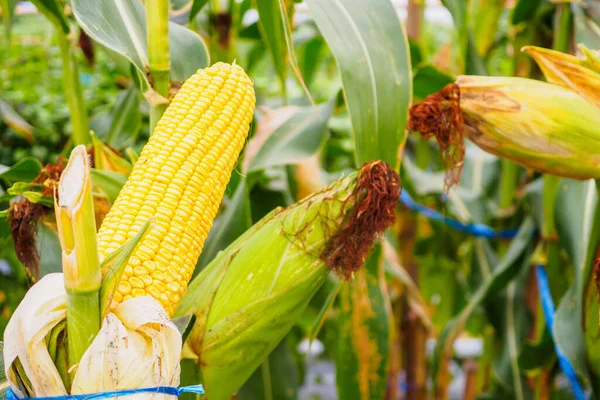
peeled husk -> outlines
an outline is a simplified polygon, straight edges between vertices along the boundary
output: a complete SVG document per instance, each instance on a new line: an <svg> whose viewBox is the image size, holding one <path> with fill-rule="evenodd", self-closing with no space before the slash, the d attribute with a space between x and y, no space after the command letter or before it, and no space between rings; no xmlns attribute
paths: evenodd
<svg viewBox="0 0 600 400"><path fill-rule="evenodd" d="M126 301L110 312L104 319L99 333L83 356L74 377L71 394L83 394L125 389L179 385L180 368L179 363L182 344L181 335L160 304L149 295ZM20 389L12 366L18 358L32 387L34 397L61 396L68 394L64 384L47 348L46 337L55 326L65 320L67 297L62 273L48 274L31 288L11 318L5 331L4 362L6 374L16 395L24 397ZM114 397L132 400L176 398L161 394L140 394L129 396Z"/></svg>

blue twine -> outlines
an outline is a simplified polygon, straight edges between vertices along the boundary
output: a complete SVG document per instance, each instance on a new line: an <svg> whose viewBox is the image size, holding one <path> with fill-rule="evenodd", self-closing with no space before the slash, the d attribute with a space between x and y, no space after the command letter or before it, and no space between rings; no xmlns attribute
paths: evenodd
<svg viewBox="0 0 600 400"><path fill-rule="evenodd" d="M464 224L459 221L446 217L439 212L423 205L415 202L411 197L406 190L402 190L400 197L400 201L408 208L423 215L432 220L441 222L457 230L470 234L474 236L492 239L501 238L512 238L516 236L518 232L518 229L495 230L487 225L481 224Z"/></svg>
<svg viewBox="0 0 600 400"><path fill-rule="evenodd" d="M541 265L536 265L536 273L541 301L547 328L553 339L558 360L561 369L569 381L575 398L577 400L586 400L586 397L577 377L576 373L573 366L559 347L554 340L553 325L555 311L553 302L550 291L547 274L544 267Z"/></svg>
<svg viewBox="0 0 600 400"><path fill-rule="evenodd" d="M204 390L202 385L193 385L179 388L166 386L147 388L129 389L99 393L72 395L34 398L37 400L80 400L103 399L108 399L117 396L126 396L143 393L153 393L179 396L184 393L189 393L204 394ZM6 400L28 400L32 398L19 398L9 389L7 393Z"/></svg>

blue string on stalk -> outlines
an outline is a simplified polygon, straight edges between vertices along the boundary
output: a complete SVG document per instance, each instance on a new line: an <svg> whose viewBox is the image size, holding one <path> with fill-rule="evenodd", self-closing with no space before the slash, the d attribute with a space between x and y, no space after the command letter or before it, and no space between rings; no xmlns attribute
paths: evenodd
<svg viewBox="0 0 600 400"><path fill-rule="evenodd" d="M408 208L423 215L432 220L441 222L455 229L472 235L478 237L493 239L498 238L512 238L516 236L518 229L496 230L484 224L465 224L457 220L446 217L441 213L428 207L414 201L407 191L403 190L400 196L400 201Z"/></svg>
<svg viewBox="0 0 600 400"><path fill-rule="evenodd" d="M190 386L182 387L179 388L166 386L162 386L150 388L144 388L121 390L100 393L72 395L48 397L34 398L18 398L9 388L7 395L7 400L71 400L91 400L110 399L116 396L128 396L143 393L152 393L179 396L184 393L204 394L204 390L202 385L194 385Z"/></svg>
<svg viewBox="0 0 600 400"><path fill-rule="evenodd" d="M548 278L545 269L542 265L536 265L536 274L542 306L546 322L546 326L552 337L555 345L555 352L556 352L560 368L568 379L572 389L575 400L585 400L587 399L582 387L579 382L574 368L560 348L554 339L553 326L555 310L549 286Z"/></svg>
<svg viewBox="0 0 600 400"><path fill-rule="evenodd" d="M554 306L550 291L547 275L543 266L537 264L536 269L536 273L541 300L547 328L552 336L560 368L568 379L576 400L587 400L586 396L573 366L557 344L554 337L553 328L553 324L555 312ZM446 217L439 212L414 201L406 191L401 191L400 200L404 206L431 219L445 224L455 229L469 234L473 236L492 239L497 238L512 238L517 235L518 229L496 230L486 225L480 224L465 224L459 221Z"/></svg>

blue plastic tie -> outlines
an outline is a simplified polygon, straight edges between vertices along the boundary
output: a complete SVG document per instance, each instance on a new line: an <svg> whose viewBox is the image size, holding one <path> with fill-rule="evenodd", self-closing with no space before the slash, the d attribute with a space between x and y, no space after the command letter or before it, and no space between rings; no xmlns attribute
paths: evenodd
<svg viewBox="0 0 600 400"><path fill-rule="evenodd" d="M418 203L413 200L406 190L402 190L400 197L400 201L408 208L423 215L432 220L441 222L457 230L470 234L474 236L492 239L499 238L512 238L516 236L518 232L518 229L495 230L487 225L481 224L465 224L453 219L445 217L444 215L437 211Z"/></svg>
<svg viewBox="0 0 600 400"><path fill-rule="evenodd" d="M126 396L143 393L153 393L179 396L184 393L189 393L204 394L204 390L202 385L193 385L179 388L164 386L149 388L143 388L122 390L99 393L72 395L34 398L37 400L89 400L108 399L117 396ZM28 400L33 398L19 398L9 389L7 393L7 400Z"/></svg>
<svg viewBox="0 0 600 400"><path fill-rule="evenodd" d="M546 322L546 326L552 337L554 343L559 365L561 369L569 381L575 398L577 400L586 400L587 398L579 381L573 366L556 343L554 339L553 325L555 310L549 286L547 274L545 268L541 265L536 265L536 273L541 301Z"/></svg>

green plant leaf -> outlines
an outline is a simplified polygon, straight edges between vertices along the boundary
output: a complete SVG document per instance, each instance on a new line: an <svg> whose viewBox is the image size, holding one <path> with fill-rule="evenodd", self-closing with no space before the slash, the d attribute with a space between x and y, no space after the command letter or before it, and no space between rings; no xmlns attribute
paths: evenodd
<svg viewBox="0 0 600 400"><path fill-rule="evenodd" d="M469 24L467 2L460 0L442 0L442 2L451 14L458 34L459 45L462 53L465 65L465 73L472 75L486 75L485 66L478 52Z"/></svg>
<svg viewBox="0 0 600 400"><path fill-rule="evenodd" d="M414 101L417 102L421 101L427 96L437 92L447 85L454 82L454 78L432 65L426 64L418 67L413 78L413 93Z"/></svg>
<svg viewBox="0 0 600 400"><path fill-rule="evenodd" d="M130 239L124 244L104 259L101 266L102 274L102 282L100 290L100 304L102 320L106 316L113 297L124 271L128 261L136 247L151 227L154 218L149 218L142 226L136 235Z"/></svg>
<svg viewBox="0 0 600 400"><path fill-rule="evenodd" d="M13 184L16 182L31 182L40 173L42 166L40 162L35 157L25 157L16 163L11 167L0 165L0 180L6 181L9 184Z"/></svg>
<svg viewBox="0 0 600 400"><path fill-rule="evenodd" d="M8 126L24 138L31 144L35 142L35 138L33 136L33 127L18 114L8 103L1 99L0 100L0 117L4 122Z"/></svg>
<svg viewBox="0 0 600 400"><path fill-rule="evenodd" d="M38 228L36 234L36 246L40 261L39 268L39 272L40 278L48 274L53 273L62 272L62 251L59 239L56 231L48 227L42 223L38 223Z"/></svg>
<svg viewBox="0 0 600 400"><path fill-rule="evenodd" d="M194 20L196 16L201 10L209 1L210 0L192 0L192 5L189 16L189 21L190 21Z"/></svg>
<svg viewBox="0 0 600 400"><path fill-rule="evenodd" d="M542 2L541 0L518 0L513 10L511 19L511 23L514 25L530 20L535 14L535 13Z"/></svg>
<svg viewBox="0 0 600 400"><path fill-rule="evenodd" d="M285 338L273 351L262 366L258 368L238 392L239 400L265 400L269 399L276 400L296 400L299 383L299 377L298 368Z"/></svg>
<svg viewBox="0 0 600 400"><path fill-rule="evenodd" d="M213 226L207 238L203 249L197 263L194 275L198 273L209 263L215 258L218 252L224 249L252 225L251 216L250 202L248 189L247 178L244 177L238 185L232 198L227 202L225 211L218 217L214 221Z"/></svg>
<svg viewBox="0 0 600 400"><path fill-rule="evenodd" d="M0 9L2 12L2 18L5 30L5 35L10 44L12 24L14 17L14 11L16 7L17 0L0 0ZM0 395L2 395L1 390Z"/></svg>
<svg viewBox="0 0 600 400"><path fill-rule="evenodd" d="M574 2L571 6L573 11L574 23L574 29L575 43L583 44L589 48L594 49L600 48L600 11L593 13L591 11L598 9L597 4L590 2L586 2L585 6Z"/></svg>
<svg viewBox="0 0 600 400"><path fill-rule="evenodd" d="M258 25L265 44L270 51L275 68L280 80L283 96L287 97L286 85L289 63L287 46L282 12L280 10L280 3L284 0L256 0L256 4L259 15Z"/></svg>
<svg viewBox="0 0 600 400"><path fill-rule="evenodd" d="M271 133L249 165L248 172L254 172L277 166L281 166L295 164L308 158L317 152L327 134L327 122L333 111L333 101L319 105L317 111L312 107L299 108L291 117Z"/></svg>
<svg viewBox="0 0 600 400"><path fill-rule="evenodd" d="M91 177L94 184L99 186L102 191L108 198L111 203L114 203L121 189L127 181L127 176L121 173L110 171L99 170L95 169L91 169Z"/></svg>
<svg viewBox="0 0 600 400"><path fill-rule="evenodd" d="M111 145L119 148L124 146L134 144L141 127L140 99L134 84L124 91L119 93L115 107L111 112L111 123L108 131L105 137L105 142Z"/></svg>
<svg viewBox="0 0 600 400"><path fill-rule="evenodd" d="M8 389L9 385L7 378L5 374L4 361L3 353L4 349L4 345L2 341L0 341L0 396L4 397L5 396Z"/></svg>
<svg viewBox="0 0 600 400"><path fill-rule="evenodd" d="M314 19L335 57L341 72L345 95L351 117L354 137L356 161L358 165L371 160L382 160L399 169L399 151L406 139L405 130L408 108L411 101L412 87L411 70L408 43L403 27L391 3L387 0L307 0Z"/></svg>
<svg viewBox="0 0 600 400"><path fill-rule="evenodd" d="M340 308L338 342L338 347L336 353L336 380L338 395L341 399L358 399L363 400L384 398L387 384L389 355L391 344L392 325L391 320L391 308L387 291L384 281L382 250L380 245L376 245L365 266L356 272L353 280L342 284L340 295Z"/></svg>
<svg viewBox="0 0 600 400"><path fill-rule="evenodd" d="M70 31L69 25L66 17L64 13L63 7L59 0L33 0L31 1L42 14L55 25L57 29L61 29L67 35Z"/></svg>
<svg viewBox="0 0 600 400"><path fill-rule="evenodd" d="M499 319L501 324L496 326L499 330L496 336L498 341L502 343L502 348L493 363L495 375L499 382L504 386L504 390L509 393L516 399L524 400L532 397L519 365L520 354L527 338L532 320L528 316L528 309L522 305L526 302L525 296L530 269L530 260L525 258L522 266L517 276L510 282L502 295L491 298L486 304L489 320Z"/></svg>
<svg viewBox="0 0 600 400"><path fill-rule="evenodd" d="M521 224L518 234L512 241L504 256L495 267L491 274L473 294L457 316L446 325L437 342L433 358L433 376L436 393L439 396L447 390L449 382L448 361L452 355L453 343L458 336L463 330L469 318L475 310L479 306L493 295L505 288L519 272L528 258L531 251L531 244L535 227L533 220L528 217Z"/></svg>
<svg viewBox="0 0 600 400"><path fill-rule="evenodd" d="M555 342L572 364L579 376L584 379L583 383L588 386L591 382L587 371L586 358L585 339L583 330L584 322L582 313L584 304L584 294L591 271L599 236L599 227L600 210L596 186L594 180L578 181L563 179L557 196L555 212L556 226L560 239L560 243L566 250L572 262L574 269L574 281L561 300L557 307L553 326ZM595 327L599 324L596 315Z"/></svg>
<svg viewBox="0 0 600 400"><path fill-rule="evenodd" d="M103 1L89 0L73 0L72 5L74 14L79 24L90 37L110 49L128 58L138 71L138 76L142 78L148 87L150 87L147 76L148 66L148 58L145 13L143 4L136 0L107 0ZM209 63L209 55L206 46L200 37L195 32L170 21L169 26L169 34L171 58L171 80L183 82L200 68L206 67Z"/></svg>
<svg viewBox="0 0 600 400"><path fill-rule="evenodd" d="M320 309L316 319L314 321L308 333L308 337L311 343L316 339L326 319L329 312L333 307L335 301L340 291L342 284L341 280L336 280L331 289L328 296Z"/></svg>

